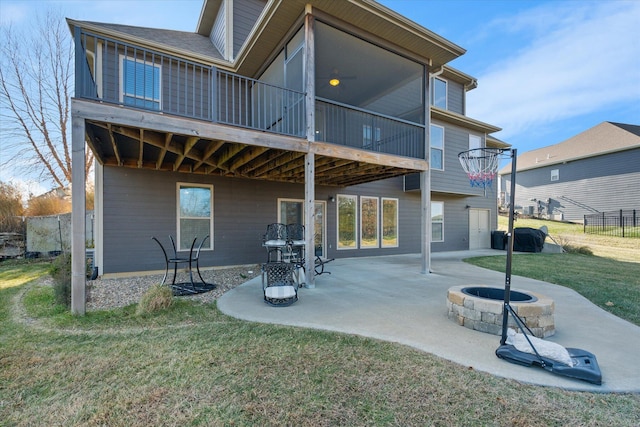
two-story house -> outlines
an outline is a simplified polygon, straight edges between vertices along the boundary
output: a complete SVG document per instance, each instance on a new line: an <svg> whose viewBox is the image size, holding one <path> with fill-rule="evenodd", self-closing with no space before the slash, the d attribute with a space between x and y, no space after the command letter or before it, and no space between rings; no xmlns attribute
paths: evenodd
<svg viewBox="0 0 640 427"><path fill-rule="evenodd" d="M150 236L175 235L180 251L187 250L194 236L211 237L200 256L200 265L219 266L264 262L265 254L261 238L268 223L305 223L306 252L333 258L421 253L423 272L429 272L431 251L490 247L490 231L497 223L496 193L470 187L457 159L458 152L487 144L505 145L486 136L500 129L465 116L466 92L476 86L475 79L446 65L466 50L372 0L205 0L195 33L82 21L68 20L76 45L75 97L72 104L74 165L81 164L86 144L96 157L96 264L103 275L161 270L165 264ZM84 312L84 234L84 167L73 167L74 234L73 239L73 310ZM307 285L313 287L313 257L307 256Z"/></svg>
<svg viewBox="0 0 640 427"><path fill-rule="evenodd" d="M515 207L525 214L550 219L582 222L585 215L610 211L639 209L640 205L640 125L603 122L560 143L539 148L522 154L517 158L516 200ZM511 187L511 164L507 164L500 172L502 186L505 190Z"/></svg>

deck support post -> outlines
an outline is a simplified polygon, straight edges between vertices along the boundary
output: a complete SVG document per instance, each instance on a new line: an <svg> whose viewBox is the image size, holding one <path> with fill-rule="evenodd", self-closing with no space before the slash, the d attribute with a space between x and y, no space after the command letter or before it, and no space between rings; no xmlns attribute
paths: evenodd
<svg viewBox="0 0 640 427"><path fill-rule="evenodd" d="M430 171L420 172L421 204L422 208L421 229L421 273L426 274L432 272L431 267L431 208Z"/></svg>
<svg viewBox="0 0 640 427"><path fill-rule="evenodd" d="M305 242L305 288L315 288L315 172L315 153L310 149L305 155L305 200L304 204ZM314 20L311 7L307 4L305 20L305 47L306 51L305 74L305 87L306 97L305 102L306 124L306 137L309 145L313 144L315 140L315 67Z"/></svg>
<svg viewBox="0 0 640 427"><path fill-rule="evenodd" d="M72 237L71 242L71 310L73 314L84 315L86 310L86 257L85 253L86 243L86 200L85 144L85 120L81 117L72 117L72 203L71 226Z"/></svg>

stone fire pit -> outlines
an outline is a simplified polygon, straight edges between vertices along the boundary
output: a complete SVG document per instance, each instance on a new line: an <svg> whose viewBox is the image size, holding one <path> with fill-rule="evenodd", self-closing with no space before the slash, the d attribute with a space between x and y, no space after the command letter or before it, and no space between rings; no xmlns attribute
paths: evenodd
<svg viewBox="0 0 640 427"><path fill-rule="evenodd" d="M467 328L496 335L502 335L502 327L504 295L504 289L479 285L468 285L449 288L447 295L448 318ZM555 333L554 317L555 305L552 299L543 295L526 291L511 289L510 304L517 314L538 338L545 338L551 336ZM511 315L509 319L509 327L516 329L516 324Z"/></svg>

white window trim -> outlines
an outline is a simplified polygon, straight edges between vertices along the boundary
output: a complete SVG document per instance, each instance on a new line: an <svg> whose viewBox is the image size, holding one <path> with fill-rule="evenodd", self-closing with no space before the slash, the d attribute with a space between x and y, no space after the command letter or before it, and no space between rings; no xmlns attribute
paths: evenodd
<svg viewBox="0 0 640 427"><path fill-rule="evenodd" d="M429 165L432 170L443 171L445 170L445 138L446 138L445 134L446 130L444 126L437 125L432 123L430 126L429 131L430 132L429 139L430 144L429 160L431 157L431 150L434 149L441 151L442 155L442 167L440 168L432 168L430 163L430 165ZM435 147L435 148L431 146L431 126L441 128L443 137L442 144L442 148Z"/></svg>
<svg viewBox="0 0 640 427"><path fill-rule="evenodd" d="M555 182L555 181L559 181L559 169L552 169L551 172L550 181Z"/></svg>
<svg viewBox="0 0 640 427"><path fill-rule="evenodd" d="M277 222L281 222L282 214L281 203L284 202L300 203L302 206L302 212L303 210L302 217L303 225L305 225L304 223L305 217L306 219L305 210L304 199L284 198L277 198Z"/></svg>
<svg viewBox="0 0 640 427"><path fill-rule="evenodd" d="M396 213L395 212L396 224L396 234L397 232L396 240L396 244L393 245L385 244L384 237L382 232L380 236L381 248L390 248L399 247L399 204L399 198L393 198L381 197L380 212L381 212L380 219L383 228L384 222L384 202L389 200L391 201L395 201Z"/></svg>
<svg viewBox="0 0 640 427"><path fill-rule="evenodd" d="M119 54L119 100L120 104L124 104L124 94L125 96L124 88L124 59L125 59L146 65L149 65L158 68L159 72L158 76L158 83L159 87L158 93L159 99L151 98L140 98L135 95L127 94L125 95L135 98L144 100L148 100L158 102L158 111L162 111L162 69L160 65L150 61L141 60L136 58Z"/></svg>
<svg viewBox="0 0 640 427"><path fill-rule="evenodd" d="M359 206L359 232L358 239L360 243L360 249L378 249L380 246L380 201L378 197L368 196L361 196ZM367 200L376 200L376 241L375 245L369 246L363 246L363 241L362 237L363 229L363 221L362 217L363 209L363 203Z"/></svg>
<svg viewBox="0 0 640 427"><path fill-rule="evenodd" d="M436 223L441 223L442 225L442 239L440 240L433 240L433 233L431 233L430 239L432 243L435 242L444 242L445 240L444 213L444 202L442 201L435 201L431 200L431 205L435 204L439 204L442 205L442 220L440 221L434 221L433 218L434 217L430 218L431 224ZM433 209L431 209L431 212L433 212Z"/></svg>
<svg viewBox="0 0 640 427"><path fill-rule="evenodd" d="M189 251L191 248L180 248L181 236L180 219L181 221L180 210L180 190L182 186L190 187L207 188L210 190L210 215L209 238L206 244L202 248L202 250L213 250L214 248L213 244L214 240L214 187L210 184L198 184L186 182L177 182L176 187L176 242L177 251ZM197 236L199 240L196 243L198 246L204 236Z"/></svg>
<svg viewBox="0 0 640 427"><path fill-rule="evenodd" d="M435 81L438 80L444 83L445 85L445 103L444 107L442 107L436 106L435 101L435 90L432 90L432 94L431 105L438 107L436 108L441 108L445 110L448 110L448 81L445 79L437 77L433 77L433 89L435 89Z"/></svg>
<svg viewBox="0 0 640 427"><path fill-rule="evenodd" d="M341 194L337 194L336 197L336 250L357 250L359 247L358 235L359 231L359 217L360 213L358 211L358 196L354 195ZM354 229L355 233L354 239L354 243L355 243L353 247L340 247L340 236L339 201L341 197L354 199L356 203L355 221L356 221Z"/></svg>
<svg viewBox="0 0 640 427"><path fill-rule="evenodd" d="M479 148L483 148L483 141L482 136L477 135L473 134L469 134L469 143L468 147L469 150ZM472 140L475 140L473 139L477 139L478 143L476 147L476 144L472 145Z"/></svg>

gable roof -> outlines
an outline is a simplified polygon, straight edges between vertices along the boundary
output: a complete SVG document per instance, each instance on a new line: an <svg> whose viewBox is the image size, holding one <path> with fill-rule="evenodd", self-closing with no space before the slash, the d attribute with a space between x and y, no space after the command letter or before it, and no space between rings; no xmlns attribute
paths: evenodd
<svg viewBox="0 0 640 427"><path fill-rule="evenodd" d="M517 161L517 171L529 170L567 162L636 148L640 148L640 126L610 122L605 121L600 124L557 144L533 150L519 155ZM500 170L501 175L511 173L511 165L509 164Z"/></svg>
<svg viewBox="0 0 640 427"><path fill-rule="evenodd" d="M141 45L154 49L158 49L162 45L164 51L183 56L206 58L207 62L216 61L223 61L223 57L211 42L209 38L196 33L190 32L143 27L87 21L78 21L68 18L66 19L70 27L77 25L81 27L101 34L119 39L124 38L131 41L135 41Z"/></svg>
<svg viewBox="0 0 640 427"><path fill-rule="evenodd" d="M308 8L313 8L314 11L341 19L368 33L373 34L398 46L414 55L430 59L432 68L436 69L464 54L466 50L452 42L373 0L268 0L260 16L234 61L234 68L243 75L255 75L273 52L274 47L278 45L293 26L301 20ZM209 35L213 26L215 17L223 0L205 0L196 32L202 35Z"/></svg>
<svg viewBox="0 0 640 427"><path fill-rule="evenodd" d="M73 26L78 26L105 36L130 41L151 49L158 49L164 52L214 65L252 77L263 67L275 48L293 25L300 20L307 7L311 6L317 11L338 17L352 17L349 21L361 29L391 42L411 53L430 60L431 70L441 69L448 62L464 54L466 50L446 39L373 0L354 0L337 2L333 0L290 0L284 1L268 0L262 14L255 25L238 56L229 63L208 37L213 25L213 21L220 8L221 0L204 0L196 32L189 32L88 21L80 21L67 18L68 24L73 32ZM476 79L450 67L445 67L444 72L448 78L462 82L468 91L476 87Z"/></svg>

